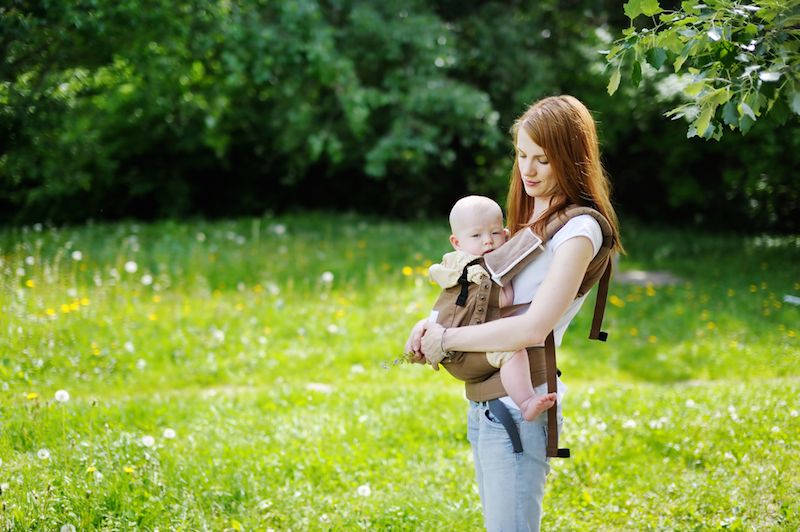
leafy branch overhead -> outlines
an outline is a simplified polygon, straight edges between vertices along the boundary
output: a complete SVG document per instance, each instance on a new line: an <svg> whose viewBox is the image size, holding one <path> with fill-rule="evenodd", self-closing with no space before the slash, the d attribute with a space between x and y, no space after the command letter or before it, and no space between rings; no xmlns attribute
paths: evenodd
<svg viewBox="0 0 800 532"><path fill-rule="evenodd" d="M658 72L672 72L678 75L682 93L688 101L665 113L674 119L685 118L690 122L687 136L720 139L726 126L746 134L756 121L767 116L779 124L796 119L800 112L800 0L756 0L748 2L731 0L683 1L679 9L673 11L662 8L657 0L629 0L623 10L632 23L605 53L611 73L607 91L612 95L618 90L622 76L629 77L634 86L638 86L649 67Z"/></svg>

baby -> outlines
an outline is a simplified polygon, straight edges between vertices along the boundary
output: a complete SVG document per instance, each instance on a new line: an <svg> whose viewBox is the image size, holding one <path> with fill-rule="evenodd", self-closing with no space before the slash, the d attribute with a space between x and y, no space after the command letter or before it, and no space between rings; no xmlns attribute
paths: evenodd
<svg viewBox="0 0 800 532"><path fill-rule="evenodd" d="M503 225L503 215L500 206L489 198L482 196L468 196L457 201L452 208L449 219L452 233L450 237L450 241L455 251L445 254L441 263L430 267L430 277L443 289L455 286L466 265L467 279L471 282L480 283L481 279L488 275L480 265L467 266L470 262L499 247L506 242L508 234ZM519 408L524 418L529 421L554 404L555 394L535 395L531 381L527 351L523 349L515 352L486 352L487 361L493 366L499 368L504 389ZM499 307L510 306L513 302L513 289L508 283L500 293Z"/></svg>

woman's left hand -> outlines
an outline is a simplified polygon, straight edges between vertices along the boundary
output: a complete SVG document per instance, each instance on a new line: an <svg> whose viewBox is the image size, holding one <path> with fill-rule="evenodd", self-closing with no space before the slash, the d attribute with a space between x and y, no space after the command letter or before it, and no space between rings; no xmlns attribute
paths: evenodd
<svg viewBox="0 0 800 532"><path fill-rule="evenodd" d="M421 350L428 362L432 365L433 369L438 371L438 365L446 356L446 352L442 349L443 335L446 329L437 323L428 323L425 328L424 333L421 339Z"/></svg>

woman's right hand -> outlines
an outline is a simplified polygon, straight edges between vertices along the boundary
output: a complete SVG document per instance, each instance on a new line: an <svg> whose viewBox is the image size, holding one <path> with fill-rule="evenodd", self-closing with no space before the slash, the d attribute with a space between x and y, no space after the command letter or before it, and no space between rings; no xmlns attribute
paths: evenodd
<svg viewBox="0 0 800 532"><path fill-rule="evenodd" d="M406 343L404 352L412 354L412 360L416 363L426 363L424 355L421 349L422 344L421 339L425 332L428 319L422 319L414 325Z"/></svg>

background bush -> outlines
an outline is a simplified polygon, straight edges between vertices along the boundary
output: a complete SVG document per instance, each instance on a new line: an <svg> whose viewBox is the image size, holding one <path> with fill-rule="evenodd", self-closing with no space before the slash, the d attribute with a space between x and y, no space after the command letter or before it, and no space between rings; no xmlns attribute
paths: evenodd
<svg viewBox="0 0 800 532"><path fill-rule="evenodd" d="M760 122L746 136L726 135L719 143L686 138L684 121L667 121L661 114L676 102L680 80L647 71L639 88L625 87L609 98L604 56L599 53L627 22L618 2L590 0L536 2L535 8L510 1L464 5L458 2L301 0L292 2L93 0L66 3L12 1L0 10L0 103L0 220L10 223L50 220L61 223L96 218L242 215L291 208L338 208L400 216L439 215L459 196L472 191L503 197L511 158L507 129L527 104L549 94L572 93L586 102L599 119L607 166L615 181L617 202L624 213L651 221L796 232L800 218L800 193L794 177L800 141L796 120L782 126Z"/></svg>

